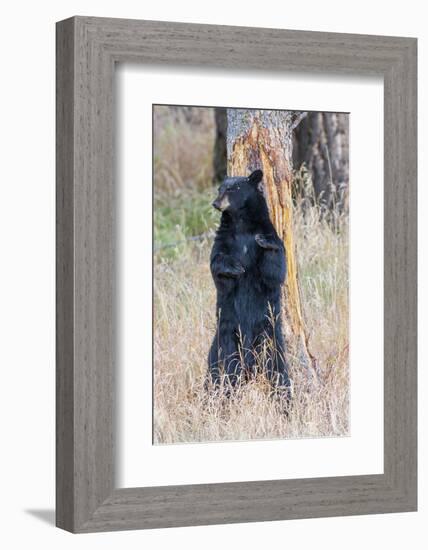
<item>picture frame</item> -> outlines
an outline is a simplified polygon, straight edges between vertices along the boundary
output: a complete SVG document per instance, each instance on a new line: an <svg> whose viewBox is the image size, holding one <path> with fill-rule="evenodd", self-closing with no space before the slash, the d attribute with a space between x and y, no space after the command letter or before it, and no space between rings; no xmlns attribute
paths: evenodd
<svg viewBox="0 0 428 550"><path fill-rule="evenodd" d="M305 518L413 511L417 510L417 274L417 41L413 38L360 35L84 17L74 17L57 23L57 124L56 137L57 191L56 298L57 302L56 373L56 525L74 533ZM289 71L348 74L381 75L384 81L384 474L156 487L115 488L114 480L116 450L115 399L115 291L116 273L115 260L114 65L121 62L219 68L238 68L250 71Z"/></svg>

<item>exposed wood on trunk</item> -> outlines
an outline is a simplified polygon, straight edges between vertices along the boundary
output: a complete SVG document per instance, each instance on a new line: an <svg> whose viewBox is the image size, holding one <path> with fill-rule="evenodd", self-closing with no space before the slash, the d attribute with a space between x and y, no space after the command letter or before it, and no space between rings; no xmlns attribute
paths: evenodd
<svg viewBox="0 0 428 550"><path fill-rule="evenodd" d="M283 239L287 255L287 279L284 288L282 309L284 317L285 336L289 351L296 355L305 367L314 367L315 363L308 346L308 338L303 316L299 285L297 261L293 231L292 172L292 138L293 124L298 123L299 115L291 111L269 111L261 110L229 109L227 113L228 117L227 147L228 157L228 173L232 176L246 175L258 168L264 172L263 183L271 218L279 236Z"/></svg>

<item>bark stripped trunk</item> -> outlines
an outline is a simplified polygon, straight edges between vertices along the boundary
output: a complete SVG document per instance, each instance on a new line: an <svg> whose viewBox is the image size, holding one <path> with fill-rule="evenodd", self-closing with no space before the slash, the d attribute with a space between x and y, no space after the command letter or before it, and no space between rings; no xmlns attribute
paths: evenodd
<svg viewBox="0 0 428 550"><path fill-rule="evenodd" d="M303 317L298 277L297 262L293 232L292 173L292 132L304 114L287 111L275 111L236 109L227 109L227 135L228 175L233 176L244 176L258 168L264 172L263 182L271 218L279 236L283 239L287 255L287 279L284 288L282 307L286 341L289 350L299 358L301 364L307 367L315 367L314 359L308 348L308 338Z"/></svg>
<svg viewBox="0 0 428 550"><path fill-rule="evenodd" d="M304 162L312 176L315 197L318 203L325 208L331 210L337 208L339 212L343 210L347 210L349 173L349 115L345 113L333 113L311 112L295 130L293 156L295 168L299 168Z"/></svg>

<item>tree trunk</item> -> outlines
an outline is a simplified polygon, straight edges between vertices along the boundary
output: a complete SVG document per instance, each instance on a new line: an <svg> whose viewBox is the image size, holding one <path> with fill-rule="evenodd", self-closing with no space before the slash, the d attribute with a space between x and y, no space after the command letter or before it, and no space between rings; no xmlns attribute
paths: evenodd
<svg viewBox="0 0 428 550"><path fill-rule="evenodd" d="M349 115L344 113L333 113L311 112L295 130L294 139L294 148L293 152L294 166L298 168L305 163L312 177L315 198L319 204L329 210L337 208L339 212L347 209L349 173Z"/></svg>
<svg viewBox="0 0 428 550"><path fill-rule="evenodd" d="M305 113L298 113L291 111L277 111L234 109L227 109L227 140L228 176L244 176L256 169L260 169L264 172L263 182L271 219L285 246L287 257L287 277L282 299L283 319L288 350L299 358L300 363L307 367L315 367L314 359L308 348L308 339L303 317L298 277L297 261L293 231L293 206L291 190L292 178L292 132Z"/></svg>
<svg viewBox="0 0 428 550"><path fill-rule="evenodd" d="M214 110L215 132L215 136L213 160L213 181L215 184L222 181L226 177L227 171L227 152L226 147L227 125L227 108L216 107Z"/></svg>

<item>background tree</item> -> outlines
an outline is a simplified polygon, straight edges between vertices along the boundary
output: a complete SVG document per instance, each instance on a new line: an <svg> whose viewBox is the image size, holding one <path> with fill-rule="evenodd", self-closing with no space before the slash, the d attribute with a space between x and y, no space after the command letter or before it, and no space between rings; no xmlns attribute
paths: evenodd
<svg viewBox="0 0 428 550"><path fill-rule="evenodd" d="M349 164L349 115L344 113L310 112L295 129L293 144L293 164L298 169L304 162L312 178L313 190L316 201L326 209L331 210L337 207L339 211L347 208L348 198Z"/></svg>
<svg viewBox="0 0 428 550"><path fill-rule="evenodd" d="M217 107L214 110L215 132L215 136L213 158L213 183L217 183L223 180L227 174L227 152L226 148L227 126L227 108Z"/></svg>
<svg viewBox="0 0 428 550"><path fill-rule="evenodd" d="M286 341L290 351L298 356L300 362L308 367L314 366L314 359L309 350L307 333L303 316L300 294L296 253L293 232L292 171L292 156L293 132L306 113L282 111L237 109L227 109L227 142L228 176L244 176L258 168L264 172L263 183L271 218L279 236L283 239L287 254L287 267L288 273L284 290L282 307Z"/></svg>

